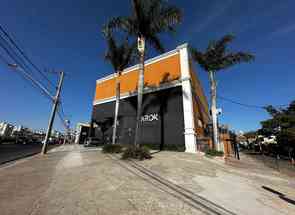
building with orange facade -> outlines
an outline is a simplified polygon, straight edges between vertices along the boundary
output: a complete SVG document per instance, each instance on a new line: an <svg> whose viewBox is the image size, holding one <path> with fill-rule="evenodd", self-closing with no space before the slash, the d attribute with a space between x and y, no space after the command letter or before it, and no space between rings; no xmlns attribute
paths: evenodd
<svg viewBox="0 0 295 215"><path fill-rule="evenodd" d="M184 44L171 51L145 61L143 111L141 119L141 128L139 136L140 143L158 146L164 148L170 145L180 145L184 146L186 152L196 153L198 146L198 139L204 137L209 120L208 104L200 82L193 68L190 58L187 44ZM124 70L120 78L120 85L121 95L118 124L117 139L121 144L129 144L133 143L135 130L137 101L138 64ZM96 87L91 120L92 127L96 127L97 131L91 133L99 138L103 136L105 140L111 142L112 132L112 127L110 123L114 118L116 83L116 78L119 78L114 74L96 80Z"/></svg>

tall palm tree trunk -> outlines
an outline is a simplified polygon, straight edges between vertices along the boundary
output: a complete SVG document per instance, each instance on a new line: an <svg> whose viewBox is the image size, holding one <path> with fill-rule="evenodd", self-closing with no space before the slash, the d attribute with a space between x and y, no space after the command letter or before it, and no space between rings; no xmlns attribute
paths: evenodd
<svg viewBox="0 0 295 215"><path fill-rule="evenodd" d="M120 80L121 72L118 72L118 75L116 81L116 93L115 110L115 115L114 120L113 129L112 144L116 144L117 125L119 108L120 100Z"/></svg>
<svg viewBox="0 0 295 215"><path fill-rule="evenodd" d="M213 131L213 140L214 148L217 150L221 150L220 147L220 145L218 139L218 133L217 116L216 99L216 87L215 72L213 71L209 71L209 76L211 88L211 113L212 117Z"/></svg>
<svg viewBox="0 0 295 215"><path fill-rule="evenodd" d="M140 56L139 73L138 81L138 85L137 108L136 124L135 137L135 141L134 143L136 147L138 147L140 143L139 142L140 128L142 109L143 92L144 86L144 57L145 55L144 50L143 52L139 52Z"/></svg>

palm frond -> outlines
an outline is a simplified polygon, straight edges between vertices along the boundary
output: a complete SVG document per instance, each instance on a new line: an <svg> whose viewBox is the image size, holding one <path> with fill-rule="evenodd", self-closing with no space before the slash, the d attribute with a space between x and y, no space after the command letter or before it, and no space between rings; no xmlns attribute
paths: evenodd
<svg viewBox="0 0 295 215"><path fill-rule="evenodd" d="M214 41L210 42L207 49L204 53L200 52L195 49L191 48L191 55L194 60L197 61L202 68L207 71L217 71L223 69L225 69L236 64L245 62L249 62L253 60L254 60L254 56L251 54L242 52L232 53L226 54L226 48L228 44L229 43L234 39L234 35L227 35L217 41Z"/></svg>
<svg viewBox="0 0 295 215"><path fill-rule="evenodd" d="M229 34L224 36L222 38L216 42L216 49L218 49L220 47L224 47L229 43L233 41L235 37L233 36L235 35Z"/></svg>
<svg viewBox="0 0 295 215"><path fill-rule="evenodd" d="M133 21L129 17L125 17L121 16L120 17L112 18L107 24L109 29L113 30L114 29L121 29L126 32L132 34L133 34L135 30L134 29Z"/></svg>
<svg viewBox="0 0 295 215"><path fill-rule="evenodd" d="M224 69L228 67L232 66L236 64L247 62L250 62L254 60L255 58L252 54L241 52L237 52L239 53L231 53L223 57L220 61L220 69Z"/></svg>
<svg viewBox="0 0 295 215"><path fill-rule="evenodd" d="M121 70L119 71L123 71L127 66L131 65L135 62L136 56L135 52L137 45L136 41L130 44L130 43L127 36L124 43L122 46L122 52L121 54L123 57L121 65L119 69Z"/></svg>
<svg viewBox="0 0 295 215"><path fill-rule="evenodd" d="M133 54L136 47L134 43L130 45L128 37L126 37L124 41L119 44L114 37L111 30L109 25L104 26L104 27L102 31L107 43L108 48L106 53L105 55L105 59L110 62L116 72L120 72L121 71L129 65L132 61Z"/></svg>
<svg viewBox="0 0 295 215"><path fill-rule="evenodd" d="M117 48L116 43L113 37L110 29L109 26L105 25L102 30L103 35L105 38L107 42L108 48L105 55L105 59L108 60L112 60L110 59L115 58L114 56L116 52Z"/></svg>
<svg viewBox="0 0 295 215"><path fill-rule="evenodd" d="M226 35L216 42L215 47L215 48L217 55L221 56L225 54L227 45L234 40L235 37L233 35L229 34L227 35Z"/></svg>
<svg viewBox="0 0 295 215"><path fill-rule="evenodd" d="M208 46L206 50L208 52L212 50L215 50L216 45L216 41L212 40L210 42L209 40Z"/></svg>
<svg viewBox="0 0 295 215"><path fill-rule="evenodd" d="M191 48L190 47L190 52L193 60L199 63L199 64L204 70L208 71L210 69L208 68L209 64L207 62L206 54L205 56L201 51L200 53L197 49Z"/></svg>
<svg viewBox="0 0 295 215"><path fill-rule="evenodd" d="M159 10L161 10L161 6L163 3L163 1L161 0L149 0L148 2L147 0L145 4L148 5L149 9L149 11L151 15L154 14L158 13Z"/></svg>
<svg viewBox="0 0 295 215"><path fill-rule="evenodd" d="M152 21L154 21L152 23L157 33L158 33L164 30L165 31L174 32L175 30L175 25L179 24L181 22L182 18L182 13L180 9L174 6L169 6L165 7L162 7L160 11L158 11L152 16L154 17Z"/></svg>
<svg viewBox="0 0 295 215"><path fill-rule="evenodd" d="M159 38L155 35L150 35L147 39L147 40L154 48L156 50L162 53L166 51L165 50L161 43Z"/></svg>
<svg viewBox="0 0 295 215"><path fill-rule="evenodd" d="M173 32L176 30L174 28L176 24L180 23L182 17L182 13L177 7L169 5L167 1L161 0L132 0L132 12L131 16L127 17L121 17L113 18L109 23L111 29L120 29L126 32L130 35L137 37L139 36L145 38L145 40L157 50L162 52L164 50L158 37L160 33L165 32Z"/></svg>
<svg viewBox="0 0 295 215"><path fill-rule="evenodd" d="M133 13L134 17L138 20L142 20L143 12L143 8L142 1L140 0L132 0L132 5Z"/></svg>

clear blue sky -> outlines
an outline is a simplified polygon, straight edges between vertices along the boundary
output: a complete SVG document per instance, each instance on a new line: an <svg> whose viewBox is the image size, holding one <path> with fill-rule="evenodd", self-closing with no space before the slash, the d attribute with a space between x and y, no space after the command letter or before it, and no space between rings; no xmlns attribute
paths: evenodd
<svg viewBox="0 0 295 215"><path fill-rule="evenodd" d="M179 28L178 33L172 37L162 36L163 42L167 50L174 49L177 45L188 42L195 47L205 48L209 40L219 38L227 33L234 33L237 38L231 47L234 50L243 50L251 52L256 55L256 61L251 64L243 64L218 74L218 94L245 103L259 105L274 104L272 105L286 104L295 98L295 46L295 25L294 0L279 1L275 0L171 0L170 2L182 8L184 12L183 24ZM36 64L43 68L51 68L63 70L67 73L62 97L66 114L70 115L73 125L80 121L85 122L90 120L92 104L95 86L95 80L112 72L112 68L103 59L105 44L100 32L101 27L110 17L128 14L130 0L110 0L106 1L90 0L77 1L67 0L26 0L1 0L0 22L14 37ZM0 114L0 121L5 120L13 123L26 125L35 128L46 127L50 110L50 103L16 73L8 69L0 62L0 95L1 99ZM260 121L269 117L264 111L242 107L223 101L218 101L219 106L224 110L220 122L228 124L235 130L249 130L258 128ZM208 96L209 92L208 78L206 73L199 69L198 73ZM57 119L55 126L61 129L61 123ZM57 81L55 75L49 75L53 81Z"/></svg>

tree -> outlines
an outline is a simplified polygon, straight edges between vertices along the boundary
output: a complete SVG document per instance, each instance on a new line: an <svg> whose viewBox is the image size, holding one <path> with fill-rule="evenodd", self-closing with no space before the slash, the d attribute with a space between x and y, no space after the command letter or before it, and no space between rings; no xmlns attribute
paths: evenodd
<svg viewBox="0 0 295 215"><path fill-rule="evenodd" d="M163 32L174 32L176 24L180 23L181 19L181 12L177 7L169 5L166 1L162 0L132 0L132 14L128 17L121 17L113 18L110 22L110 26L114 29L120 29L126 32L130 35L137 37L138 43L138 49L139 53L140 65L138 76L138 95L136 123L135 142L135 146L139 146L138 137L139 139L140 120L142 113L142 103L144 83L144 62L146 50L145 47L145 41L157 50L157 51L164 52L164 49L159 38L159 34Z"/></svg>
<svg viewBox="0 0 295 215"><path fill-rule="evenodd" d="M198 49L191 48L191 53L192 57L209 75L210 82L211 88L210 86L211 96L211 111L213 127L213 139L214 145L218 150L222 150L218 140L217 114L216 101L216 72L223 70L240 63L244 62L248 62L254 60L254 56L248 53L243 52L231 53L227 53L227 45L234 40L234 35L226 35L219 40L210 42L206 51L201 53Z"/></svg>
<svg viewBox="0 0 295 215"><path fill-rule="evenodd" d="M103 29L103 34L107 42L108 49L107 50L105 57L106 60L109 61L113 68L117 76L116 79L116 95L114 120L113 125L113 129L112 144L115 144L116 142L117 125L120 100L120 77L123 70L131 63L133 59L133 55L135 48L136 43L132 44L129 44L129 41L127 36L124 41L120 44L116 41L108 25L108 23Z"/></svg>
<svg viewBox="0 0 295 215"><path fill-rule="evenodd" d="M286 108L281 108L279 109L274 107L270 105L270 106L265 107L265 109L270 115L271 117L272 118L261 122L262 127L259 131L260 134L267 136L275 135L277 138L278 145L281 147L295 148L295 101L292 101L288 107Z"/></svg>
<svg viewBox="0 0 295 215"><path fill-rule="evenodd" d="M112 126L114 119L113 117L109 117L105 118L101 121L95 122L100 128L100 130L102 133L102 139L104 143L105 139L105 132Z"/></svg>

